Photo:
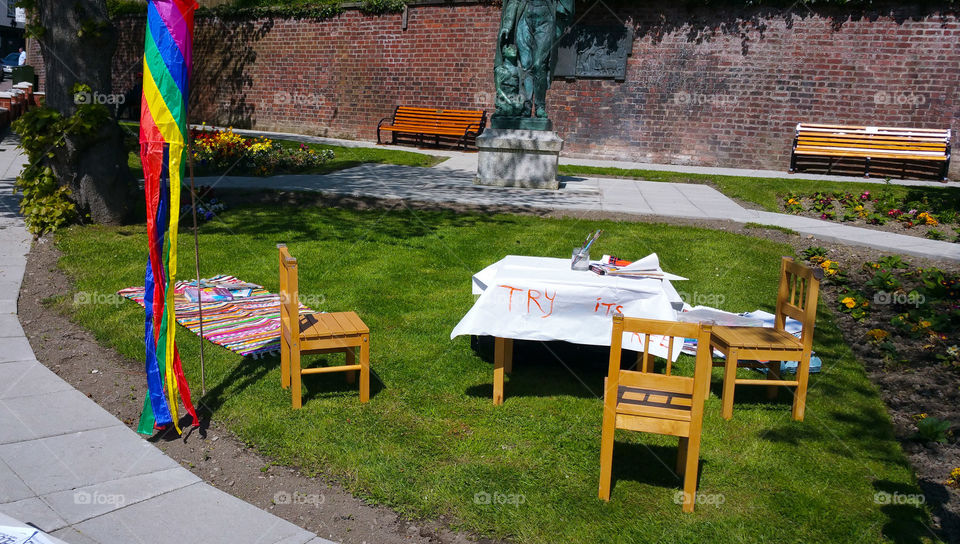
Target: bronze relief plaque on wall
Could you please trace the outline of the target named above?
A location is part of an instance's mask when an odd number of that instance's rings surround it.
[[[554,78],[606,78],[625,81],[627,58],[632,54],[633,36],[633,29],[627,26],[604,26],[576,25],[559,41],[557,52],[557,60],[554,70]]]

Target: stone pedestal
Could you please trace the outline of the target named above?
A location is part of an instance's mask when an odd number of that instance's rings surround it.
[[[479,151],[478,164],[478,174],[474,182],[483,185],[548,189],[558,189],[557,171],[559,154],[563,146],[563,140],[553,131],[502,129],[487,129],[475,140]]]

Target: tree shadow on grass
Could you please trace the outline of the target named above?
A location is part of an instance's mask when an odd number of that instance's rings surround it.
[[[917,487],[887,480],[879,480],[872,483],[875,490],[874,502],[880,505],[880,510],[888,518],[883,527],[883,534],[893,542],[899,544],[920,544],[934,539],[947,537],[939,533],[930,526],[928,516],[925,508],[926,496],[920,493]]]
[[[200,232],[205,235],[252,234],[261,236],[274,234],[287,243],[332,241],[379,240],[391,241],[416,239],[433,236],[442,228],[469,228],[490,225],[517,224],[517,218],[505,215],[496,215],[500,210],[478,208],[465,213],[439,207],[415,206],[397,201],[380,201],[376,199],[308,193],[296,193],[252,191],[245,197],[256,201],[239,205],[221,218],[204,224]]]

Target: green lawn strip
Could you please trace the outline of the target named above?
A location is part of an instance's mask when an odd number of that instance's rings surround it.
[[[768,178],[687,173],[651,170],[626,169],[572,165],[559,165],[559,172],[564,175],[587,175],[597,177],[608,176],[630,178],[659,182],[707,184],[713,186],[727,196],[756,204],[768,211],[783,212],[780,206],[784,196],[790,193],[810,194],[819,191],[827,193],[838,192],[848,192],[856,194],[869,191],[874,194],[884,190],[907,202],[927,199],[935,209],[956,209],[960,199],[960,189],[951,187],[905,186],[889,184],[811,180],[799,178]]]
[[[715,370],[711,397],[707,400],[699,493],[720,506],[702,504],[690,516],[673,501],[680,484],[674,474],[676,439],[628,432],[616,435],[612,502],[598,501],[601,390],[607,362],[603,350],[569,350],[562,361],[517,357],[507,384],[505,405],[492,406],[492,364],[472,350],[469,338],[448,339],[451,329],[471,306],[470,275],[507,254],[566,257],[571,243],[597,227],[605,230],[597,251],[638,258],[656,250],[665,269],[691,279],[675,285],[690,296],[715,295],[729,311],[773,310],[780,256],[791,252],[789,246],[724,232],[664,225],[437,212],[285,207],[233,208],[200,228],[202,275],[225,273],[278,290],[275,243],[286,242],[299,261],[301,294],[314,310],[355,310],[371,328],[373,395],[368,405],[358,403],[356,389],[337,374],[306,377],[303,410],[291,411],[289,392],[280,388],[278,358],[246,359],[208,343],[205,349],[208,393],[201,400],[232,432],[281,464],[334,477],[359,496],[415,517],[451,519],[458,528],[521,542],[872,542],[909,537],[930,540],[925,509],[907,505],[880,505],[873,499],[877,492],[919,493],[877,392],[843,341],[825,304],[821,304],[815,346],[825,370],[812,376],[806,421],[792,422],[786,389],[778,402],[766,402],[763,389],[739,388],[733,421],[720,419],[720,372]],[[145,228],[77,226],[58,235],[62,268],[76,280],[76,290],[106,294],[144,281]],[[66,295],[63,308],[105,344],[134,359],[143,361],[143,310],[133,302],[75,306]],[[199,397],[198,337],[179,327],[179,347],[195,397]],[[192,239],[182,235],[179,256],[181,276],[193,270]],[[340,356],[312,356],[305,364],[340,363]],[[486,492],[504,504],[481,504]],[[690,361],[679,361],[680,372],[689,372]]]

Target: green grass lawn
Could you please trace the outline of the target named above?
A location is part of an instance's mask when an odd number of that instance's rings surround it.
[[[598,501],[601,392],[607,357],[603,351],[554,346],[564,365],[529,346],[519,348],[502,407],[491,405],[492,362],[483,350],[473,351],[470,338],[449,339],[450,330],[471,306],[470,275],[508,254],[568,257],[570,247],[595,228],[605,229],[596,251],[637,258],[656,251],[666,270],[691,278],[677,287],[687,293],[722,295],[725,310],[773,309],[780,256],[793,252],[789,246],[723,232],[664,225],[440,212],[253,206],[232,209],[201,228],[202,275],[226,273],[278,290],[276,243],[285,241],[299,261],[301,292],[317,310],[356,310],[372,330],[372,399],[363,406],[340,374],[306,377],[303,410],[291,411],[289,393],[280,387],[279,358],[245,359],[209,343],[205,349],[208,392],[201,401],[216,419],[275,462],[334,477],[357,495],[414,517],[445,518],[459,528],[527,543],[590,542],[918,542],[933,540],[923,507],[876,504],[876,493],[918,494],[912,471],[894,436],[883,403],[833,323],[830,311],[821,303],[815,347],[824,362],[824,372],[813,375],[805,422],[792,422],[786,391],[777,402],[767,402],[762,390],[740,388],[733,421],[720,419],[718,368],[706,409],[699,492],[723,499],[721,506],[701,505],[689,516],[673,500],[681,482],[673,473],[676,440],[618,431],[614,457],[614,485],[611,503]],[[76,290],[107,294],[131,285],[142,285],[146,248],[144,227],[73,227],[58,235],[62,268],[76,280]],[[64,296],[64,308],[101,341],[128,357],[143,361],[143,310],[135,304],[68,306],[74,297]],[[199,395],[198,338],[180,327],[179,346],[196,399]],[[179,254],[181,277],[193,270],[192,236],[183,234]],[[473,500],[477,493],[513,495],[520,504],[482,505]],[[305,360],[322,365],[320,356]]]
[[[811,180],[799,178],[767,178],[698,174],[651,170],[642,170],[572,165],[560,165],[559,172],[564,175],[615,176],[661,182],[707,184],[712,185],[727,196],[756,204],[768,211],[781,212],[780,204],[787,193],[840,192],[858,193],[866,190],[874,193],[885,191],[908,202],[928,199],[932,211],[960,209],[960,189],[952,187],[904,186],[888,184]]]

